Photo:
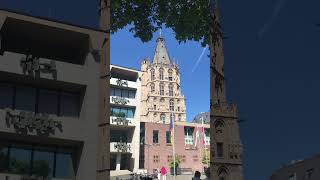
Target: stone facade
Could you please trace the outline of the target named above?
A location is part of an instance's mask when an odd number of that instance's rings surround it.
[[[178,65],[170,61],[165,44],[165,40],[162,38],[158,38],[157,41],[154,57],[152,63],[147,60],[143,60],[141,64],[141,68],[142,74],[141,79],[142,85],[141,90],[142,94],[141,105],[141,121],[147,122],[162,123],[170,123],[170,113],[174,113],[175,121],[186,121],[186,109],[184,96],[182,95],[180,85],[180,74]]]
[[[224,60],[222,39],[220,36],[215,44],[211,42],[210,47],[210,78],[210,106],[211,146],[210,145],[211,151],[211,179],[222,179],[241,180],[243,179],[242,162],[242,155],[243,149],[240,136],[237,107],[235,104],[228,104],[226,96],[226,90],[224,72]],[[214,16],[219,20],[219,15],[216,2],[216,6],[214,10]],[[223,153],[216,153],[220,151]]]

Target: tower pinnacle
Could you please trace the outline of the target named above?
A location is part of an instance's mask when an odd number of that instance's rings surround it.
[[[160,32],[160,36],[157,40],[156,43],[156,47],[153,60],[153,63],[156,64],[162,63],[163,64],[170,64],[170,59],[165,45],[165,41],[164,38],[161,37],[161,33]]]

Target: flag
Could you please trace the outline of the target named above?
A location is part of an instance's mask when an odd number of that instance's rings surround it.
[[[170,134],[170,142],[172,145],[173,140],[172,142],[173,136],[173,114],[171,114],[170,117],[170,124],[169,128]]]
[[[203,126],[202,127],[202,135],[203,139],[202,140],[202,144],[205,145],[205,136],[206,138],[205,134],[205,130]]]
[[[197,143],[199,136],[199,131],[197,126],[196,128],[195,141],[195,147],[197,147]]]

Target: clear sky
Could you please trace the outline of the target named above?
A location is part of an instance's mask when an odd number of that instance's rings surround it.
[[[229,38],[224,41],[225,59],[225,70],[228,85],[227,92],[230,100],[238,104],[242,118],[246,120],[241,126],[241,136],[245,149],[244,164],[245,180],[267,180],[273,171],[283,164],[287,164],[293,159],[302,159],[320,153],[319,132],[320,122],[319,114],[320,90],[320,52],[320,29],[314,25],[320,22],[320,1],[282,0],[244,0],[240,1],[220,0],[223,28]],[[54,0],[43,1],[39,0],[22,1],[18,0],[1,0],[0,6],[32,13],[36,15],[49,16],[77,24],[92,26],[97,26],[98,14],[97,10],[98,2],[90,0]],[[182,67],[183,90],[187,98],[187,102],[191,102],[191,96],[198,98],[203,96],[203,92],[208,92],[208,88],[200,88],[209,81],[190,81],[193,75],[190,73],[195,62],[202,50],[197,44],[189,43],[185,45],[176,45],[169,32],[165,32],[170,55],[177,58]],[[118,44],[112,44],[112,53],[118,53],[115,49],[123,48],[122,54],[117,56],[119,64],[125,63],[129,66],[138,68],[139,61],[144,57],[152,56],[155,40],[143,45],[139,40],[133,38],[124,30],[112,37],[112,43],[118,38],[127,40]],[[206,66],[204,59],[196,71],[198,76],[209,71],[201,70],[202,66]],[[200,99],[193,101],[205,104]],[[206,110],[201,108],[193,112]],[[191,113],[189,108],[187,113]],[[188,114],[188,119],[192,115]]]

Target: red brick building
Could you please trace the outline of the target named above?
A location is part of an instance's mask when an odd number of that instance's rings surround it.
[[[140,165],[139,169],[147,169],[149,173],[158,168],[165,166],[168,171],[170,171],[170,163],[172,159],[173,155],[173,149],[169,139],[170,139],[169,124],[151,123],[145,122],[141,122],[140,127],[141,128],[140,135]],[[209,125],[204,125],[206,135],[203,139],[203,135],[201,132],[201,124],[190,123],[182,122],[176,122],[175,127],[175,135],[174,142],[176,155],[178,155],[181,159],[180,168],[190,168],[193,172],[197,170],[201,172],[206,165],[203,165],[202,160],[205,153],[205,149],[210,147]],[[199,140],[197,145],[194,144],[196,135],[196,130],[199,126]],[[205,143],[203,146],[202,141],[204,139]]]

